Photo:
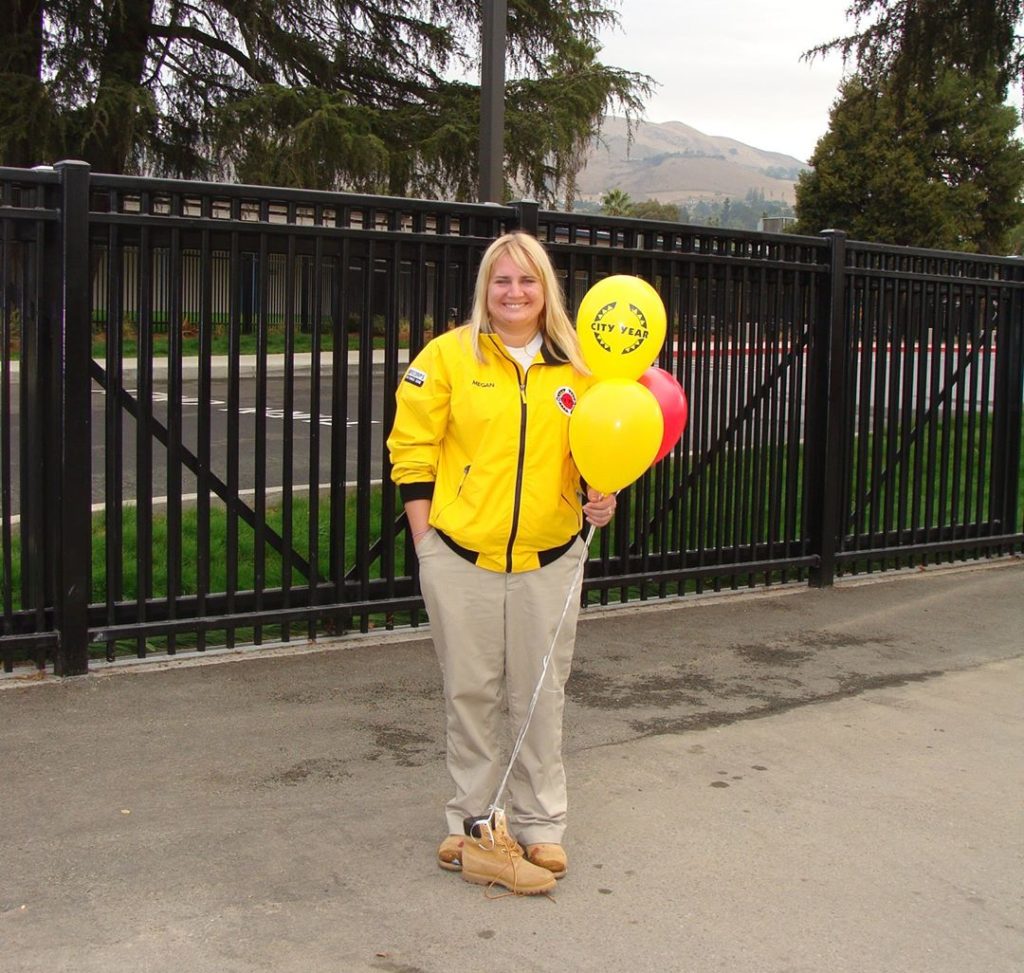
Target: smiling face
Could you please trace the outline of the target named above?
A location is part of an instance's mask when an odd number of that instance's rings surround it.
[[[521,346],[528,342],[539,329],[540,316],[544,308],[544,294],[542,281],[537,273],[521,268],[507,252],[494,262],[488,285],[487,298],[487,310],[492,328],[507,345]]]

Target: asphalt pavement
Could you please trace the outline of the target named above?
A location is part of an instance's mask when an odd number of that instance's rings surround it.
[[[440,675],[425,633],[362,636],[328,643],[112,666],[66,681],[22,673],[0,679],[0,968],[6,973],[320,973],[497,973],[531,971],[728,971],[732,973],[1020,973],[1024,968],[1024,561],[1010,560],[844,581],[832,589],[786,588],[587,613],[581,623],[566,716],[566,758],[570,789],[569,872],[550,898],[494,897],[434,864],[446,796]]]

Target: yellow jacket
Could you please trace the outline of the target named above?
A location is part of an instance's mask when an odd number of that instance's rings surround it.
[[[553,359],[544,346],[526,374],[495,334],[481,334],[482,363],[474,354],[467,325],[433,338],[409,366],[396,392],[397,412],[388,442],[394,482],[399,485],[402,501],[432,498],[429,522],[451,547],[483,568],[500,572],[517,572],[536,568],[563,554],[583,527],[580,474],[569,453],[568,420],[576,401],[596,379],[580,374],[571,364]]]

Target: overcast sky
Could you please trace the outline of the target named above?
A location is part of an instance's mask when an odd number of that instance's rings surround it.
[[[619,0],[620,28],[604,33],[604,48],[598,57],[603,63],[648,74],[661,84],[647,104],[646,118],[653,122],[681,121],[709,135],[728,136],[762,149],[782,152],[806,161],[828,126],[828,114],[843,74],[840,57],[800,61],[803,51],[853,29],[844,16],[849,0]]]
[[[647,103],[646,118],[652,122],[680,121],[710,135],[731,137],[761,149],[783,152],[806,162],[820,137],[828,130],[828,116],[844,73],[838,54],[803,62],[801,55],[812,47],[854,30],[854,24],[845,17],[848,0],[611,0],[620,13],[620,28],[605,32],[601,63],[648,74],[661,84]],[[1010,103],[1020,110],[1022,96],[1019,86],[1011,91]]]

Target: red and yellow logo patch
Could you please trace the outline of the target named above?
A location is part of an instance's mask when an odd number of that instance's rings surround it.
[[[577,396],[573,389],[567,386],[563,386],[557,390],[555,396],[558,407],[567,415],[571,415],[577,403]]]

